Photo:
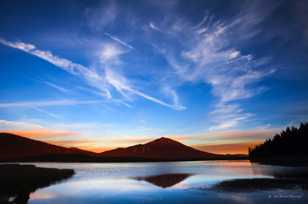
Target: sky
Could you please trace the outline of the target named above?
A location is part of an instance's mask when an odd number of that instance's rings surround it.
[[[307,121],[308,115],[308,56],[308,1],[255,1],[251,0],[217,1],[184,1],[179,0],[157,1],[152,0],[136,1],[88,1],[56,0],[34,1],[1,0],[0,8],[0,131],[16,133],[31,138],[65,146],[77,147],[99,152],[117,147],[122,147],[146,142],[161,137],[169,137],[202,150],[218,153],[246,153],[248,147],[257,144],[288,126]]]

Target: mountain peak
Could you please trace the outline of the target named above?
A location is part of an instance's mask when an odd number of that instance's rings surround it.
[[[159,138],[154,140],[147,143],[148,144],[160,143],[164,144],[171,143],[175,143],[180,144],[180,142],[174,140],[166,137],[161,137]]]
[[[101,153],[102,156],[122,157],[126,156],[138,158],[142,158],[162,161],[167,160],[190,160],[210,158],[214,157],[216,155],[198,150],[181,143],[175,140],[165,137],[160,138],[156,139],[147,143],[131,146],[126,148],[111,150]]]
[[[76,148],[68,148],[46,143],[41,141],[39,141],[8,133],[0,133],[0,161],[62,161],[66,162],[71,161],[95,161],[93,162],[104,161],[176,161],[191,160],[218,159],[225,158],[220,155],[218,155],[198,150],[181,143],[170,138],[162,137],[145,144],[134,145],[129,147],[110,150],[99,154],[92,152],[83,150]]]

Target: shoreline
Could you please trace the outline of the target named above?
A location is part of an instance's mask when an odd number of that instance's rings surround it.
[[[66,169],[48,168],[36,167],[35,165],[27,164],[14,164],[0,164],[0,202],[6,202],[27,203],[30,193],[40,188],[46,187],[53,184],[66,179],[70,178],[75,173],[73,169]]]
[[[51,162],[72,163],[123,163],[132,162],[136,163],[141,162],[171,162],[192,161],[216,161],[237,160],[248,160],[248,156],[241,156],[235,157],[231,156],[207,158],[197,158],[175,159],[159,159],[153,158],[131,157],[92,157],[94,156],[87,157],[87,156],[82,158],[78,156],[79,157],[72,157],[70,154],[69,156],[65,155],[60,156],[58,155],[46,155],[48,156],[38,158],[34,157],[30,158],[10,159],[4,160],[0,160],[0,164],[3,163],[10,163],[31,162]]]

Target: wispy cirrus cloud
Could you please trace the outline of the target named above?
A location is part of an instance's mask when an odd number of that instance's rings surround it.
[[[6,120],[0,120],[0,131],[2,132],[6,132],[15,134],[34,139],[52,139],[66,137],[74,136],[79,135],[79,133],[74,131],[68,130],[67,130],[50,129],[45,126],[39,123],[30,121]]]
[[[25,52],[38,57],[60,68],[69,73],[80,77],[85,80],[88,84],[97,90],[99,90],[105,98],[110,99],[112,98],[111,92],[109,91],[108,86],[109,84],[113,87],[123,95],[131,94],[136,95],[153,102],[176,110],[182,110],[176,105],[170,104],[154,97],[144,93],[130,86],[127,79],[123,76],[105,67],[105,74],[98,73],[95,69],[91,69],[79,64],[77,64],[71,61],[57,56],[48,51],[43,51],[36,48],[36,46],[22,42],[13,42],[5,40],[0,38],[0,43],[7,46],[24,51]],[[112,65],[115,59],[116,61],[119,55],[123,54],[122,50],[112,46],[108,46],[104,48],[101,55],[103,60],[104,60],[105,66],[110,65],[109,60]],[[0,105],[0,107],[25,107],[30,105],[32,106],[36,104],[25,102],[27,103],[22,102],[20,103],[4,103]],[[72,103],[72,101],[67,101],[55,102],[55,101],[50,104],[58,104]],[[49,102],[45,103],[37,103],[37,105],[42,106],[49,104]],[[84,102],[80,102],[81,105]]]
[[[267,88],[256,84],[265,78],[275,72],[276,69],[269,65],[270,57],[257,57],[245,51],[241,50],[242,45],[246,43],[260,32],[260,25],[264,20],[275,9],[274,5],[261,9],[259,4],[255,2],[248,6],[248,12],[244,9],[232,18],[226,20],[222,20],[208,13],[196,24],[184,21],[174,19],[173,23],[162,24],[161,27],[168,33],[173,33],[174,39],[178,43],[178,47],[175,49],[166,46],[162,43],[156,45],[157,51],[163,55],[182,83],[191,82],[203,82],[212,86],[212,94],[217,98],[217,102],[209,116],[211,117],[213,123],[209,129],[228,129],[233,128],[243,123],[252,118],[253,114],[247,113],[244,109],[240,107],[240,101],[244,99],[248,99],[266,90]],[[170,36],[165,36],[168,42]],[[149,26],[154,30],[153,26]]]
[[[106,43],[103,47],[101,54],[101,61],[105,68],[105,78],[107,82],[119,92],[123,97],[129,101],[133,101],[132,96],[138,96],[150,101],[175,110],[180,111],[186,108],[180,104],[178,96],[174,90],[169,89],[168,95],[171,99],[171,103],[168,103],[162,100],[145,93],[135,88],[132,84],[124,75],[117,72],[115,70],[120,67],[121,63],[120,56],[128,52],[128,51],[121,48],[114,44]],[[118,40],[115,40],[126,47],[127,46]],[[109,37],[114,37],[110,35]]]
[[[40,129],[44,127],[40,124],[32,122],[19,121],[5,120],[0,120],[0,129],[3,130],[25,130]]]
[[[117,37],[114,36],[109,33],[104,33],[106,36],[122,45],[123,46],[130,49],[134,49],[135,48],[131,45],[125,42]]]
[[[45,110],[41,108],[35,107],[33,107],[33,109],[44,114],[48,115],[50,117],[57,119],[59,119],[59,116],[58,115],[51,112]]]
[[[129,99],[129,95],[127,95],[127,93],[139,96],[143,98],[161,105],[175,110],[182,110],[186,108],[178,103],[180,102],[173,100],[174,104],[170,104],[156,98],[146,94],[132,87],[132,85],[123,77],[114,72],[110,69],[106,69],[106,78],[109,83],[123,95],[127,98]],[[175,97],[174,95],[173,98]]]
[[[150,22],[149,25],[150,28],[156,31],[162,32],[162,30],[156,26],[153,22]]]
[[[233,39],[228,35],[236,30],[236,27],[233,23],[228,24],[218,22],[212,26],[203,27],[197,30],[199,34],[198,38],[200,42],[198,46],[182,54],[188,59],[197,67],[191,77],[198,80],[199,76],[204,76],[200,78],[213,87],[213,94],[217,97],[219,101],[211,115],[214,119],[214,125],[209,129],[229,129],[235,127],[251,118],[252,114],[245,112],[239,105],[234,103],[240,100],[250,98],[258,94],[264,90],[264,87],[257,87],[253,85],[275,71],[273,68],[268,68],[267,59],[263,58],[256,58],[250,54],[242,54],[241,51],[234,47],[230,46]]]
[[[109,91],[106,87],[106,83],[102,77],[94,70],[73,62],[67,59],[59,57],[55,55],[48,51],[44,51],[39,49],[37,49],[35,45],[22,42],[13,42],[0,38],[0,43],[9,47],[14,48],[35,56],[44,60],[69,73],[73,75],[78,76],[85,80],[89,85],[103,93],[103,94],[106,98],[110,98],[111,96],[110,92]]]
[[[94,122],[75,123],[67,122],[48,122],[40,120],[35,119],[17,120],[10,120],[2,119],[0,122],[0,131],[7,132],[15,132],[15,133],[19,132],[32,133],[37,133],[34,135],[39,136],[39,132],[40,132],[47,137],[49,133],[55,133],[55,135],[49,134],[50,138],[57,136],[62,133],[68,136],[74,136],[79,135],[80,137],[85,136],[91,137],[95,131],[101,133],[99,134],[104,134],[106,129],[110,128],[112,126],[109,124],[100,123]]]
[[[71,61],[57,56],[48,51],[45,51],[37,49],[35,45],[22,42],[18,41],[19,42],[13,42],[0,38],[0,43],[9,47],[21,50],[30,54],[38,57],[72,74],[77,74],[82,73],[91,75],[90,71],[85,67],[79,64],[74,63]]]
[[[163,91],[165,94],[166,95],[172,99],[172,104],[174,104],[174,108],[175,107],[179,110],[184,110],[187,108],[181,104],[179,97],[177,93],[174,89],[169,86],[165,85],[163,88]]]
[[[209,128],[210,131],[217,130],[229,129],[237,126],[242,122],[244,122],[250,119],[253,115],[252,113],[248,113],[243,110],[238,104],[233,104],[222,102],[219,103],[215,105],[215,109],[209,113],[209,115],[215,124]]]
[[[34,108],[41,107],[60,106],[79,105],[96,104],[102,102],[99,100],[86,100],[82,101],[76,100],[67,99],[65,100],[58,100],[40,101],[32,101],[16,102],[0,103],[0,108]]]
[[[60,92],[64,93],[68,93],[71,92],[67,89],[63,87],[53,83],[47,81],[43,82],[50,87],[51,87],[59,91]]]

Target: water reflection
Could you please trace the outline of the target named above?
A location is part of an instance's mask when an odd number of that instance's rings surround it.
[[[61,170],[57,169],[42,168],[38,168],[33,165],[6,164],[5,164],[0,164],[0,203],[4,203],[27,204],[30,197],[30,194],[40,188],[43,188],[64,180],[69,178],[75,173],[71,170],[65,169]]]
[[[29,204],[45,204],[50,203],[65,204],[69,203],[80,204],[84,204],[89,203],[94,204],[105,203],[114,204],[123,203],[127,204],[134,203],[219,203],[270,203],[282,203],[279,199],[273,199],[269,200],[269,195],[276,195],[277,192],[295,195],[304,195],[294,203],[308,203],[307,193],[303,193],[300,189],[289,189],[282,192],[279,185],[274,188],[248,191],[240,190],[236,192],[221,191],[213,190],[214,186],[222,182],[240,179],[273,179],[275,174],[272,172],[281,172],[280,167],[257,165],[252,165],[247,161],[200,161],[196,162],[176,162],[154,163],[125,163],[119,164],[115,163],[101,164],[77,164],[41,163],[37,165],[43,166],[63,168],[73,168],[76,172],[75,176],[65,182],[41,189],[30,195]],[[284,203],[290,203],[288,199]]]
[[[308,167],[300,167],[280,166],[276,166],[257,164],[252,164],[251,166],[254,173],[255,174],[269,176],[276,178],[308,178]]]
[[[268,190],[275,189],[295,189],[306,191],[308,190],[308,167],[298,167],[274,166],[258,164],[252,164],[252,169],[254,174],[259,175],[267,176],[267,178],[245,178],[226,180],[220,182],[212,188],[219,190],[228,191],[239,191],[243,192],[244,191]]]
[[[158,186],[162,188],[168,188],[173,186],[183,181],[187,178],[191,176],[191,174],[185,174],[181,173],[183,174],[168,174],[151,176],[141,177],[136,177],[133,179],[146,181],[156,186]]]
[[[252,179],[238,179],[223,181],[214,186],[214,189],[226,191],[241,192],[261,190],[263,191],[275,189],[295,189],[306,191],[308,190],[308,181],[304,179],[287,179],[265,178],[254,178]]]

